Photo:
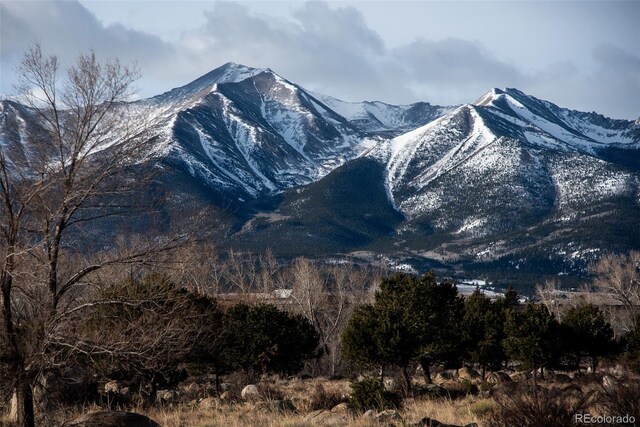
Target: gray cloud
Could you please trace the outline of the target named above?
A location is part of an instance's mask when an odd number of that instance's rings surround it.
[[[185,31],[179,39],[169,44],[155,36],[118,25],[105,25],[76,1],[49,1],[45,2],[2,2],[1,50],[3,71],[16,64],[28,43],[39,40],[45,49],[60,54],[63,64],[69,63],[78,52],[92,47],[102,56],[118,56],[125,62],[138,61],[145,79],[140,83],[143,96],[149,96],[186,83],[228,61],[259,67],[269,67],[285,77],[309,89],[350,100],[375,99],[396,103],[424,100],[442,104],[454,104],[472,101],[492,87],[515,87],[563,106],[586,110],[595,110],[615,117],[636,118],[640,113],[637,102],[640,97],[640,57],[611,44],[597,46],[579,66],[570,59],[544,65],[535,69],[522,67],[494,54],[489,47],[479,42],[460,38],[428,39],[420,38],[398,46],[389,47],[378,32],[369,25],[360,11],[353,7],[336,7],[323,2],[298,3],[288,19],[253,13],[246,5],[227,2],[216,2],[205,14],[205,25]],[[10,73],[3,72],[1,92],[9,92]],[[583,63],[590,61],[593,65],[586,70]]]
[[[397,92],[405,91],[381,72],[376,63],[385,55],[386,49],[378,34],[367,27],[361,14],[353,8],[332,9],[325,3],[314,2],[305,4],[295,11],[293,20],[287,21],[252,15],[246,7],[238,4],[225,2],[216,4],[214,9],[206,14],[207,22],[204,27],[184,35],[183,42],[198,49],[202,53],[211,52],[210,59],[219,63],[231,61],[262,67],[269,67],[286,77],[315,90],[323,91],[353,99],[363,99],[374,94],[390,97]]]
[[[600,105],[604,105],[609,113],[622,118],[630,113],[640,118],[640,56],[632,54],[610,44],[597,46],[592,53],[597,65],[596,71],[588,77],[586,83],[592,90],[587,94],[591,95],[589,102],[595,108]]]
[[[105,26],[80,4],[74,1],[38,1],[20,2],[11,1],[0,4],[1,27],[0,34],[1,43],[2,69],[9,71],[18,64],[29,45],[36,42],[40,43],[44,51],[57,54],[62,67],[66,67],[73,62],[79,53],[93,48],[100,57],[118,57],[122,62],[129,63],[138,62],[143,67],[148,80],[162,80],[166,74],[166,68],[161,65],[176,54],[175,47],[162,41],[158,37],[126,28],[120,24]],[[11,73],[3,71],[2,92],[9,92],[13,83]]]
[[[493,87],[515,86],[520,87],[527,78],[514,66],[495,57],[478,42],[470,41],[454,38],[434,41],[421,39],[395,49],[389,53],[393,61],[403,65],[407,73],[408,84],[418,90],[419,95],[436,98],[446,103],[458,103],[480,94]]]

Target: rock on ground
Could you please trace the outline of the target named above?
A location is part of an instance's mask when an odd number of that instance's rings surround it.
[[[258,387],[255,385],[252,384],[245,386],[241,392],[241,396],[243,400],[255,400],[259,399],[260,395]]]
[[[160,427],[159,424],[145,416],[131,412],[119,411],[100,411],[98,412],[94,412],[83,415],[71,421],[68,425],[75,427]]]

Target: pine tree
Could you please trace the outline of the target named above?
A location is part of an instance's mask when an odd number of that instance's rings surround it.
[[[533,370],[534,389],[537,385],[537,369],[552,366],[558,358],[560,348],[559,337],[559,324],[544,305],[530,304],[522,311],[512,311],[508,313],[505,326],[506,338],[503,344],[508,355],[512,358],[521,362],[523,368]]]
[[[498,369],[506,357],[502,345],[502,341],[505,337],[504,332],[504,323],[506,314],[501,300],[493,302],[477,289],[473,294],[465,299],[465,307],[463,323],[463,328],[468,357],[474,362],[481,366],[482,378],[484,382],[487,368]]]
[[[579,306],[573,307],[568,311],[562,320],[562,326],[564,330],[564,343],[565,349],[575,357],[577,370],[580,370],[580,363],[582,356],[587,355],[591,357],[592,361],[592,371],[595,372],[597,364],[597,358],[605,355],[611,352],[614,346],[613,337],[613,331],[610,325],[606,321],[603,314],[598,307],[592,304],[584,304]]]

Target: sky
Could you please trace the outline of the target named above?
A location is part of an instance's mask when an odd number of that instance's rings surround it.
[[[0,94],[13,95],[16,67],[29,44],[39,42],[45,52],[57,54],[63,67],[70,65],[78,54],[93,48],[100,57],[117,57],[124,63],[137,63],[143,77],[136,83],[141,97],[153,96],[189,82],[228,61],[254,67],[267,68],[308,89],[350,101],[377,100],[395,104],[425,101],[444,106],[472,102],[493,87],[514,87],[567,108],[598,112],[614,118],[637,119],[640,115],[640,1],[546,1],[366,1],[168,1],[146,0],[116,1],[93,0],[23,1],[2,0],[0,7]]]

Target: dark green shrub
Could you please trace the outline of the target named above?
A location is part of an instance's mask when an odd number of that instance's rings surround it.
[[[379,410],[400,408],[402,401],[399,394],[386,390],[381,380],[376,378],[369,378],[351,383],[352,393],[350,399],[351,406],[355,409],[363,412],[370,409]]]
[[[591,364],[592,371],[595,372],[597,365],[597,358],[611,353],[615,348],[615,344],[613,340],[614,334],[610,324],[605,320],[604,313],[596,306],[592,304],[584,304],[579,306],[573,307],[567,312],[562,320],[563,336],[563,346],[566,352],[573,357],[576,368],[580,369],[580,363],[583,356],[590,356],[592,361]]]
[[[225,314],[223,324],[222,350],[225,363],[232,370],[245,372],[247,379],[254,379],[265,373],[288,374],[295,374],[302,369],[306,360],[319,356],[319,337],[317,332],[308,320],[302,316],[283,311],[274,306],[266,304],[251,306],[242,303],[229,308]]]

